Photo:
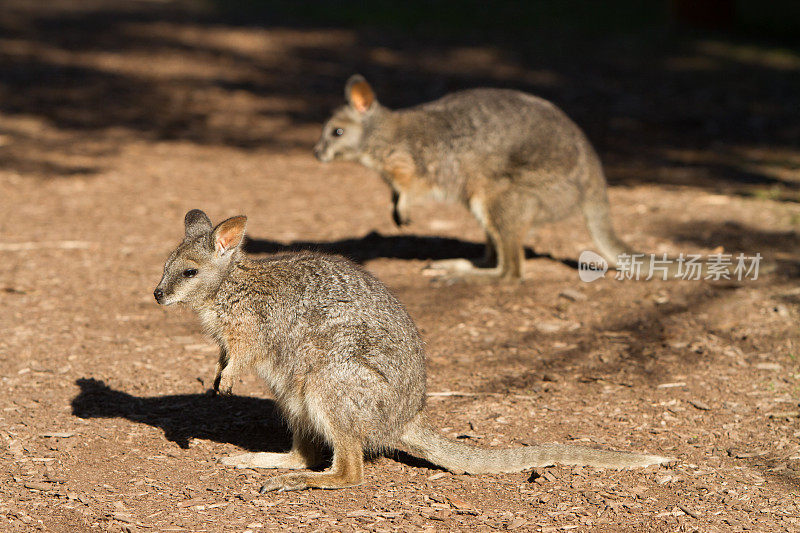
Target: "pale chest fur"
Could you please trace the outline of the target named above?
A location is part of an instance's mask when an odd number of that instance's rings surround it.
[[[415,199],[431,198],[438,200],[449,199],[448,189],[440,185],[437,175],[440,171],[440,165],[431,163],[420,169],[410,154],[403,150],[393,150],[381,162],[379,170],[384,179],[398,192],[408,195]]]
[[[211,336],[219,343],[221,348],[226,348],[226,344],[223,340],[223,322],[215,308],[211,306],[198,309],[197,312],[203,329],[207,334]]]
[[[272,329],[260,324],[257,317],[246,312],[225,313],[213,308],[198,310],[198,314],[205,331],[215,339],[222,349],[227,350],[230,366],[240,372],[255,371],[266,383],[275,395],[279,397],[287,395],[287,391],[291,389],[288,383],[292,377],[291,369],[277,363],[281,358],[276,357],[281,343],[263,333]]]

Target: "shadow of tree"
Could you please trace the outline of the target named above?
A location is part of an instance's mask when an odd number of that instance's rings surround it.
[[[558,332],[558,339],[572,348],[543,353],[535,359],[525,357],[526,369],[522,372],[501,374],[483,384],[480,392],[505,392],[511,390],[528,390],[540,387],[543,374],[561,375],[569,372],[570,367],[580,366],[587,379],[605,379],[613,381],[622,375],[624,382],[633,377],[651,385],[662,379],[660,357],[664,354],[679,358],[679,365],[693,366],[710,354],[683,349],[676,352],[667,346],[670,330],[670,319],[686,313],[691,315],[708,306],[731,291],[737,290],[741,285],[733,283],[698,283],[696,289],[687,294],[682,302],[638,307],[620,315],[612,314],[606,317],[599,323],[571,332]],[[513,336],[497,344],[501,346],[547,346],[552,337],[545,333],[535,331]],[[619,355],[605,361],[592,358],[591,353],[620,351]],[[612,344],[619,344],[620,350],[609,350]],[[506,364],[498,359],[497,364],[501,368]],[[668,365],[674,365],[676,361],[670,360]],[[696,283],[676,281],[669,283]]]
[[[764,256],[770,256],[777,252],[788,252],[800,250],[800,234],[794,231],[776,231],[760,229],[738,221],[728,220],[729,221],[679,222],[674,222],[668,227],[662,227],[661,234],[677,243],[686,243],[707,248],[723,247],[727,253],[742,252],[749,254],[759,252]]]
[[[0,42],[0,112],[40,116],[60,128],[79,131],[83,135],[100,135],[109,128],[121,127],[151,139],[178,139],[250,149],[309,148],[312,141],[282,136],[287,126],[316,126],[341,99],[343,81],[357,70],[372,80],[382,101],[395,108],[427,101],[454,90],[484,85],[519,88],[555,101],[584,128],[609,164],[609,182],[622,184],[651,183],[683,185],[728,193],[765,185],[797,188],[797,180],[783,179],[742,164],[694,163],[685,157],[663,155],[674,148],[711,153],[751,146],[794,147],[800,132],[800,83],[793,49],[773,53],[771,45],[747,42],[734,35],[717,34],[701,38],[669,30],[662,8],[642,8],[631,2],[616,2],[618,9],[580,5],[580,9],[501,2],[464,11],[447,2],[420,10],[421,5],[379,6],[367,13],[355,3],[344,2],[333,10],[322,1],[300,6],[280,1],[216,3],[214,11],[200,9],[194,4],[93,4],[84,8],[28,8],[19,0],[10,2],[0,23],[6,41]],[[429,14],[432,8],[449,14],[416,27],[420,11]],[[664,165],[707,173],[675,173],[654,171]],[[141,65],[162,62],[176,66],[154,71]],[[619,170],[633,160],[642,166],[634,171]],[[776,168],[790,168],[798,163],[774,161]],[[608,24],[597,26],[598,15]]]

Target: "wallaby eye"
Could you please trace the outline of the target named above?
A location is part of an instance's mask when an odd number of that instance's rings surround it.
[[[188,269],[187,269],[182,272],[183,277],[187,278],[191,278],[197,275],[198,271],[197,269],[192,268]]]
[[[344,132],[343,128],[335,128],[337,129],[333,130],[333,135],[337,137],[342,136]]]

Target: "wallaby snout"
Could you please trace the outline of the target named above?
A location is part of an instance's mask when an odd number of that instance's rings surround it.
[[[321,162],[326,163],[332,161],[334,158],[332,151],[328,149],[327,143],[324,142],[324,140],[320,140],[314,147],[313,152],[316,159]]]

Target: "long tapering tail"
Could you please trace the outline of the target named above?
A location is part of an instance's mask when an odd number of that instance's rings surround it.
[[[519,472],[530,468],[550,466],[556,463],[567,465],[575,465],[617,469],[641,467],[672,462],[674,459],[659,456],[600,450],[578,446],[550,444],[500,449],[482,448],[446,438],[428,424],[421,414],[416,420],[408,425],[400,440],[409,453],[455,473],[465,473],[474,474]]]

